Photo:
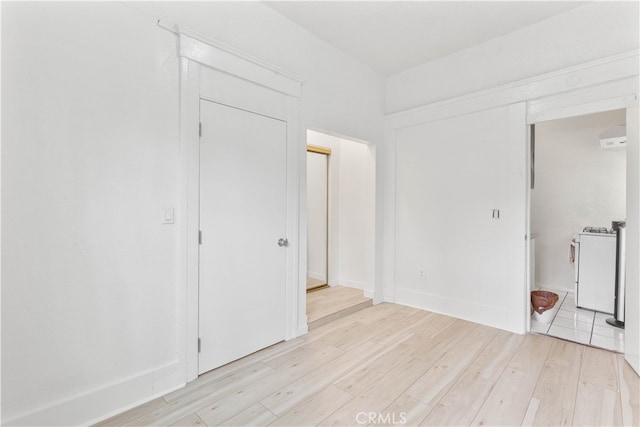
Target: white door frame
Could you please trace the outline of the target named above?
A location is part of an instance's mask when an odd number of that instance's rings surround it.
[[[627,242],[627,259],[638,259],[638,250],[640,239],[637,231],[640,227],[640,216],[638,210],[640,199],[638,192],[640,185],[639,173],[640,167],[638,132],[638,94],[640,87],[637,77],[599,84],[584,90],[542,98],[529,103],[527,124],[533,124],[547,121],[621,109],[626,109],[627,125],[627,153],[626,204],[628,237]],[[637,263],[628,263],[627,270],[626,312],[631,314],[625,324],[625,357],[636,372],[640,373],[640,320],[638,320],[638,312],[640,308],[640,280]],[[528,203],[528,225],[531,213],[530,203]],[[529,202],[531,190],[529,186],[527,197]],[[533,284],[528,283],[529,291]]]
[[[179,324],[178,339],[179,357],[186,382],[192,381],[198,377],[198,282],[199,260],[198,232],[199,226],[199,103],[201,98],[212,100],[210,95],[203,95],[203,86],[216,89],[216,83],[207,69],[217,70],[251,84],[259,90],[266,91],[281,100],[283,105],[279,118],[287,122],[287,227],[287,236],[289,243],[286,259],[286,340],[306,332],[306,316],[302,299],[305,295],[301,290],[299,262],[301,249],[299,228],[300,200],[299,194],[300,160],[307,149],[300,134],[299,102],[302,90],[302,80],[285,71],[216,41],[183,28],[161,23],[163,27],[177,33],[180,62],[180,132],[179,155],[179,196],[177,213],[178,233],[178,269],[177,273],[178,293],[177,297]]]

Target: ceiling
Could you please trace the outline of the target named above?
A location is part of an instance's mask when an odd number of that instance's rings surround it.
[[[347,53],[387,76],[503,35],[562,13],[587,3],[572,1],[267,1],[267,5],[323,40]]]

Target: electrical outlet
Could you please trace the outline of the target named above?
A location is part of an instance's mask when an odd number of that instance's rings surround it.
[[[420,268],[418,271],[418,279],[422,280],[426,279],[426,272],[425,268]]]

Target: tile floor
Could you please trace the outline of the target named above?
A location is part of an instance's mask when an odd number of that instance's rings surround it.
[[[557,292],[559,296],[559,301],[553,309],[553,319],[551,323],[545,323],[535,320],[535,313],[531,319],[531,332],[548,335],[583,344],[618,352],[624,354],[624,329],[614,327],[606,323],[606,319],[614,317],[612,315],[576,307],[573,293]]]

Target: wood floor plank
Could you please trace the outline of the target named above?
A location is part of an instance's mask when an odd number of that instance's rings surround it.
[[[564,409],[551,403],[532,398],[521,426],[572,426],[572,411]]]
[[[519,335],[506,331],[499,331],[494,338],[481,352],[471,364],[468,369],[470,372],[474,372],[494,382],[497,381],[509,362],[524,339],[525,335]]]
[[[360,366],[369,364],[371,360],[375,359],[382,350],[382,346],[376,343],[370,342],[366,342],[359,346],[343,353],[331,361],[331,363],[320,367],[272,394],[261,401],[263,405],[277,415],[280,415],[306,400],[313,394],[327,387],[327,386]]]
[[[345,425],[357,425],[357,415],[363,412],[368,413],[380,413],[399,397],[428,367],[428,363],[416,358],[408,357],[391,369],[387,375],[379,381],[355,397],[350,401],[320,423],[320,425],[344,426]]]
[[[276,371],[265,365],[259,363],[252,365],[248,365],[235,372],[216,381],[209,382],[206,387],[200,388],[195,388],[192,392],[170,402],[167,405],[150,412],[130,423],[125,423],[126,426],[133,425],[168,425],[177,421],[193,413],[206,406],[223,399],[230,394],[249,386],[262,378],[274,374]]]
[[[310,425],[315,425],[319,423],[348,402],[354,397],[350,394],[332,385],[325,386],[325,388],[314,394],[309,398],[281,416],[271,425],[284,426],[294,426],[296,427]]]
[[[320,340],[323,344],[333,346],[341,349],[345,351],[358,346],[362,343],[371,339],[373,335],[378,335],[389,329],[395,329],[397,325],[405,319],[406,315],[398,311],[389,313],[386,317],[379,317],[372,321],[372,318],[365,318],[364,321],[360,320],[339,332],[335,332],[330,336],[325,337]]]
[[[302,361],[314,356],[315,354],[323,349],[326,345],[316,342],[311,342],[303,346],[298,347],[287,352],[267,359],[261,362],[274,369],[278,369],[288,365]]]
[[[435,426],[441,426],[450,425],[457,426],[470,425],[487,398],[493,387],[493,382],[472,371],[466,371],[455,383],[438,402],[433,409],[423,420],[420,425]]]
[[[552,345],[557,339],[546,336],[534,334],[527,334],[509,363],[508,367],[533,376],[537,376],[541,373]]]
[[[170,425],[170,426],[181,427],[206,427],[206,424],[194,413],[193,413],[181,419]]]
[[[167,406],[167,404],[163,398],[157,398],[108,419],[94,425],[95,427],[112,426],[119,426],[137,420],[146,415],[154,411]]]
[[[376,382],[397,364],[403,360],[413,352],[416,348],[401,344],[387,350],[386,352],[380,352],[378,357],[365,363],[355,366],[351,372],[344,376],[335,383],[337,387],[354,395],[358,394]]]
[[[240,369],[234,370],[228,374],[218,378],[195,382],[175,392],[171,393],[164,397],[165,401],[170,404],[180,405],[180,402],[197,400],[201,397],[213,397],[212,393],[219,395],[231,391],[235,388],[254,381],[262,376],[266,375],[274,371],[274,369],[262,363],[257,362],[251,364],[241,365]]]
[[[622,425],[622,411],[620,399],[620,394],[608,388],[602,387],[586,381],[580,381],[578,386],[577,395],[573,419],[573,425],[578,426],[617,426]]]
[[[338,348],[342,348],[347,345],[354,343],[363,341],[364,332],[368,330],[368,326],[366,324],[359,322],[353,322],[340,330],[318,340],[324,345],[332,346]]]
[[[304,344],[319,341],[320,341],[326,337],[331,335],[339,331],[349,325],[354,325],[360,323],[355,315],[358,313],[354,313],[335,320],[327,324],[319,326],[319,327],[309,331],[307,334],[293,341],[301,340]]]
[[[374,423],[368,424],[374,426],[380,426],[378,425],[391,426],[400,425],[415,426],[419,425],[426,415],[430,413],[432,408],[422,402],[417,400],[406,394],[403,394],[384,410],[380,413],[381,417]],[[381,423],[377,421],[388,421]]]
[[[617,357],[615,353],[608,351],[592,347],[586,347],[584,353],[580,380],[617,392],[619,391],[617,361]]]
[[[478,413],[472,422],[472,425],[506,426],[521,425],[528,408],[532,394],[536,384],[537,377],[527,374],[515,369],[507,368],[500,377]]]
[[[213,382],[232,374],[253,364],[271,360],[271,359],[295,350],[299,347],[306,345],[307,346],[315,340],[310,340],[306,335],[295,340],[285,341],[276,344],[246,356],[233,362],[220,367],[199,376],[197,381],[192,382],[188,384],[183,388],[163,396],[166,402],[170,403],[190,394],[195,389],[206,387],[208,382]]]
[[[384,321],[384,319],[389,319],[392,314],[397,313],[403,314],[403,307],[397,304],[382,303],[382,304],[375,305],[370,308],[353,314],[352,318],[362,323],[368,324],[372,324],[377,322]]]
[[[394,345],[398,343],[398,341],[392,341],[391,336],[402,336],[401,340],[403,341],[412,335],[412,332],[405,329],[409,318],[418,323],[419,321],[415,313],[402,311],[399,310],[388,315],[373,322],[362,322],[372,333],[367,336],[366,339],[385,345]],[[346,348],[354,345],[358,345],[358,341],[355,341],[340,348]]]
[[[421,344],[425,344],[429,339],[438,335],[444,330],[450,327],[454,327],[458,325],[465,325],[464,321],[461,321],[452,317],[434,313],[429,316],[429,320],[417,333],[417,339],[419,339]]]
[[[336,358],[343,351],[330,347],[326,347],[309,358],[283,367],[238,390],[207,406],[196,411],[207,425],[217,425],[229,419],[260,401],[271,394],[302,377],[306,374]]]
[[[441,330],[434,336],[427,338],[423,338],[423,345],[414,352],[412,356],[422,359],[430,364],[434,364],[440,359],[459,341],[472,331],[477,325],[458,319],[453,319]]]
[[[238,426],[242,427],[247,426],[266,426],[279,418],[271,412],[260,403],[256,403],[243,411],[224,422],[224,426]]]
[[[573,413],[580,374],[582,359],[585,347],[579,344],[574,343],[562,340],[554,340],[543,369],[542,369],[533,397],[544,403],[552,404],[561,408],[571,414]]]
[[[435,406],[454,384],[480,352],[497,334],[497,329],[477,325],[473,330],[463,336],[431,367],[406,391],[408,395],[430,406]]]
[[[620,383],[620,394],[622,409],[622,420],[624,425],[629,426],[636,426],[640,425],[640,378],[631,367],[625,359],[623,355],[618,355],[618,376]]]
[[[391,327],[385,329],[371,339],[371,341],[384,345],[394,345],[400,342],[404,342],[416,335],[417,333],[421,333],[435,315],[433,313],[423,312],[417,312],[404,315],[402,319]]]

